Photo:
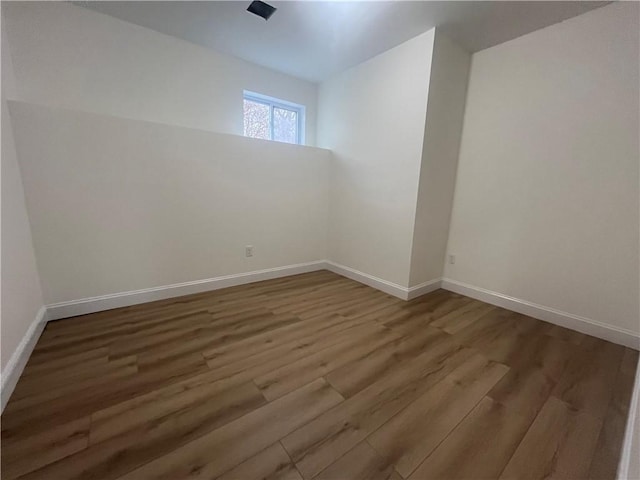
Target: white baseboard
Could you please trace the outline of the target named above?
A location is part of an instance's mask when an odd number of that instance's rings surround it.
[[[48,319],[54,320],[143,303],[224,288],[266,280],[326,269],[325,261],[310,262],[243,273],[150,288],[106,295],[47,305]]]
[[[326,261],[326,269],[350,279],[351,279],[406,301],[408,297],[408,288],[380,278],[365,273],[346,266],[335,263],[331,261]]]
[[[622,453],[618,467],[617,480],[627,480],[640,478],[640,462],[638,459],[638,449],[637,445],[640,445],[640,380],[640,361],[636,368],[635,382],[630,403],[622,449]]]
[[[411,287],[405,287],[330,261],[311,262],[164,286],[107,295],[53,304],[42,307],[2,373],[1,388],[1,411],[3,410],[47,321],[59,319],[143,303],[229,287],[326,269],[379,290],[403,300],[409,300],[436,290],[442,288],[542,320],[635,349],[640,350],[640,338],[632,332],[568,313],[446,278],[433,280]],[[636,404],[640,381],[637,380],[634,395]]]
[[[39,310],[35,318],[19,344],[9,360],[1,376],[0,397],[0,413],[3,411],[22,373],[33,350],[44,328],[47,321],[47,309],[43,306]]]
[[[440,288],[441,279],[437,279],[417,285],[413,287],[405,287],[383,279],[331,261],[326,261],[326,269],[338,274],[369,286],[403,300],[410,300]]]
[[[52,304],[46,306],[49,320],[54,320],[93,313],[106,310],[208,291],[293,275],[326,269],[405,300],[414,298],[439,288],[440,284],[439,279],[409,288],[402,286],[333,262],[321,260],[317,261],[206,279],[99,296]]]
[[[411,300],[441,288],[442,281],[440,277],[431,281],[422,283],[412,287],[408,288],[407,300]]]
[[[442,288],[457,293],[497,306],[557,325],[637,350],[640,350],[640,336],[631,331],[609,325],[590,319],[544,306],[478,287],[449,279],[442,278]]]

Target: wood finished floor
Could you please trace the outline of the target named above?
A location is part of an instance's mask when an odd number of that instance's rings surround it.
[[[615,479],[638,352],[442,290],[405,302],[337,275],[322,271],[48,323],[2,417],[2,479],[47,479],[289,479],[548,479]]]

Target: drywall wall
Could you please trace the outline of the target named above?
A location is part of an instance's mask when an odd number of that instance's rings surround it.
[[[329,254],[332,261],[404,287],[408,286],[419,172],[421,159],[434,32],[432,30],[342,73],[321,84],[319,92],[318,144],[333,151],[329,232]]]
[[[637,454],[640,448],[640,413],[636,411],[635,417],[635,421],[633,427],[634,431],[632,439],[631,451],[629,459],[629,476],[622,479],[621,480],[640,478],[640,458]],[[640,405],[640,402],[636,406]]]
[[[15,149],[12,127],[8,117],[7,103],[5,94],[10,92],[14,86],[10,58],[5,51],[6,44],[4,36],[5,32],[2,27],[2,47],[1,158],[1,291],[1,325],[2,329],[0,354],[2,373],[2,407],[8,397],[5,389],[10,373],[6,368],[24,336],[35,320],[43,304],[43,300],[36,265],[29,221],[27,215],[20,171]]]
[[[423,145],[411,256],[410,287],[438,280],[442,277],[448,236],[462,128],[471,55],[436,29],[431,68]]]
[[[638,335],[640,331],[639,310],[639,107],[639,3],[618,2],[473,55],[448,248],[448,253],[456,255],[456,265],[446,265],[445,276],[451,279],[599,322]]]
[[[640,452],[640,362],[636,366],[635,380],[630,403],[621,455],[617,474],[616,478],[620,480],[640,479],[640,455],[637,454]]]
[[[18,88],[14,99],[40,104],[95,112],[241,135],[243,131],[242,93],[244,89],[306,105],[306,144],[315,145],[317,85],[228,56],[67,2],[2,2],[3,13],[7,19],[7,28]]]
[[[48,304],[325,259],[330,152],[322,149],[251,139],[243,137],[17,102],[9,103],[45,300]],[[251,259],[245,257],[245,245],[253,245],[256,253]]]

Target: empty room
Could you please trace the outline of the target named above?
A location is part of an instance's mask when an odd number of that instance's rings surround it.
[[[0,475],[3,480],[183,480],[478,480],[483,479],[640,480],[640,2],[550,1],[230,1],[1,1],[1,398]]]

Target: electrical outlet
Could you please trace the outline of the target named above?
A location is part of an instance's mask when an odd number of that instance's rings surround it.
[[[456,259],[455,255],[451,255],[453,254],[449,255],[449,263],[451,264],[455,264]]]
[[[254,248],[252,245],[249,245],[245,246],[245,256],[248,257],[252,257],[254,254]]]

